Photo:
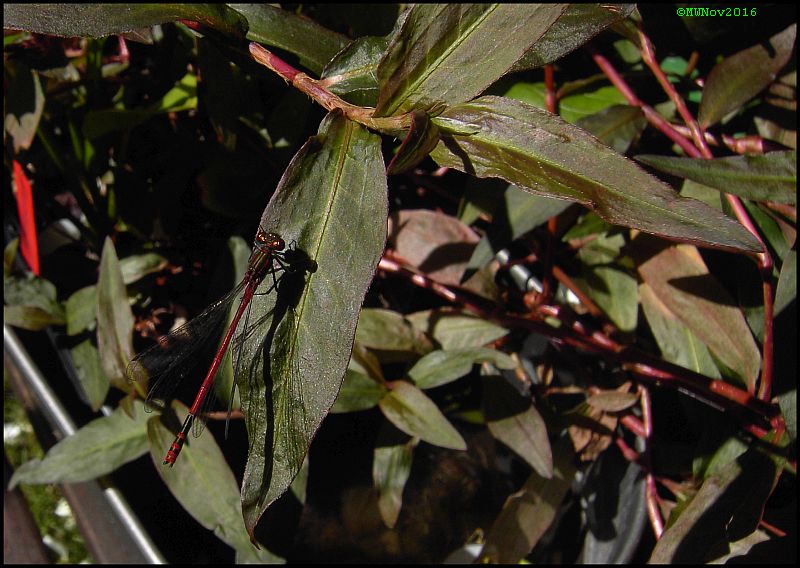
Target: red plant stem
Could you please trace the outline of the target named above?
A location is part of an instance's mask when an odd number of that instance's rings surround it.
[[[547,302],[551,296],[552,292],[551,262],[557,221],[557,216],[548,220],[547,227],[547,240],[545,245],[544,260],[544,276],[542,284],[542,291],[539,297],[539,301]],[[554,77],[554,69],[552,64],[548,64],[544,66],[545,92],[545,101],[546,109],[552,114],[557,114],[557,98]]]
[[[559,306],[539,306],[538,313],[542,316],[548,316],[562,319],[562,326],[557,329],[537,319],[507,313],[487,305],[480,300],[403,267],[391,259],[383,257],[377,266],[380,270],[404,277],[417,286],[430,290],[450,302],[460,305],[484,318],[512,328],[521,328],[544,335],[554,341],[562,343],[587,351],[605,354],[616,360],[623,368],[642,378],[657,384],[668,385],[696,397],[713,406],[732,412],[746,430],[761,438],[767,433],[761,424],[779,415],[779,411],[775,406],[754,397],[746,392],[720,380],[715,380],[665,361],[632,347],[626,347],[599,332],[588,330],[581,321],[566,322],[560,316]]]
[[[765,521],[762,518],[759,522],[759,526],[772,534],[777,537],[782,538],[786,536],[786,532]]]
[[[627,83],[605,57],[597,52],[590,44],[585,47],[597,65],[614,85],[623,95],[630,105],[639,107],[644,114],[646,119],[657,129],[683,149],[691,157],[700,158],[700,152],[677,131],[654,109],[640,100],[638,98]]]
[[[645,431],[644,426],[641,421],[637,417],[632,414],[626,414],[620,418],[620,424],[622,425],[635,435],[644,439],[645,435]]]
[[[696,121],[689,111],[683,99],[672,85],[659,65],[656,59],[653,46],[647,35],[640,28],[639,35],[641,46],[641,52],[643,60],[650,69],[670,99],[675,105],[678,112],[690,130],[695,146],[703,153],[704,157],[711,157],[704,135]]]
[[[639,100],[628,84],[605,57],[600,55],[590,44],[587,48],[595,62],[631,105],[639,106],[651,124],[680,146],[689,157],[709,159],[713,158],[701,130],[680,96],[666,78],[655,60],[649,38],[640,30],[639,34],[642,41],[642,57],[646,64],[651,68],[667,94],[675,102],[676,107],[691,131],[697,147],[692,145],[650,107]],[[763,251],[755,255],[762,281],[762,292],[764,300],[764,337],[762,349],[762,372],[758,383],[757,396],[764,401],[769,401],[771,394],[771,386],[773,370],[773,295],[772,276],[773,262],[756,227],[752,222],[738,197],[728,194],[724,194],[738,221],[759,241]],[[756,393],[755,385],[751,384],[749,388],[752,395]]]
[[[620,437],[615,437],[615,443],[619,449],[625,459],[640,466],[641,456],[633,449]]]
[[[556,94],[554,82],[554,72],[552,64],[548,64],[544,66],[545,82],[545,101],[546,109],[552,114],[557,114],[556,101]]]
[[[296,69],[256,42],[250,42],[248,47],[251,57],[257,62],[278,75],[294,87],[307,95],[328,111],[338,109],[349,119],[375,130],[396,132],[402,130],[408,130],[411,125],[412,118],[410,114],[388,117],[373,117],[374,109],[350,104],[328,90],[325,83],[313,79],[304,73]]]
[[[664,521],[661,516],[655,478],[652,472],[652,406],[649,391],[644,387],[640,385],[640,402],[642,413],[642,421],[644,429],[644,435],[645,449],[642,457],[646,468],[646,477],[645,496],[648,515],[655,535],[656,539],[660,539],[664,531]]]
[[[791,205],[772,202],[762,202],[765,206],[777,214],[795,223],[797,222],[796,207]]]
[[[758,397],[762,400],[768,401],[770,397],[773,366],[773,342],[772,323],[773,319],[772,260],[757,229],[751,220],[739,198],[726,192],[725,196],[735,215],[740,222],[760,243],[764,252],[757,254],[757,263],[761,274],[765,313],[764,318],[764,338],[762,350],[762,372],[758,387]],[[669,81],[656,60],[652,44],[646,34],[640,28],[639,35],[642,47],[641,51],[643,59],[675,105],[679,113],[690,130],[695,144],[703,159],[712,159],[713,155],[708,146],[699,125],[688,109],[683,99]],[[751,394],[755,393],[755,384],[750,384],[748,388]]]

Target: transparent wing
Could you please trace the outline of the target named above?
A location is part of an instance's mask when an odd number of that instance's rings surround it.
[[[129,364],[126,372],[129,379],[144,384],[149,383],[150,387],[146,400],[146,408],[150,410],[162,410],[184,377],[204,358],[199,355],[214,350],[222,328],[226,321],[230,306],[240,297],[245,285],[244,280],[234,289],[187,323],[159,339],[157,343],[134,357]]]

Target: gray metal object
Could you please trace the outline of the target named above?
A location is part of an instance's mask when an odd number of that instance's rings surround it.
[[[106,479],[87,482],[61,485],[62,490],[75,514],[77,522],[95,562],[100,563],[143,563],[158,564],[166,562],[122,496]],[[76,432],[76,425],[58,399],[12,329],[4,323],[4,365],[14,386],[49,426],[57,439],[62,439]]]

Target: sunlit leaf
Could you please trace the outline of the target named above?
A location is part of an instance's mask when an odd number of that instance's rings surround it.
[[[113,385],[127,391],[130,387],[126,375],[126,369],[133,354],[132,342],[133,318],[114,245],[110,239],[106,237],[100,263],[97,291],[97,331],[98,347],[104,372]]]
[[[636,254],[646,255],[647,260],[638,265],[639,275],[660,301],[704,343],[719,360],[735,373],[740,384],[751,386],[755,384],[761,364],[760,354],[741,310],[715,277],[709,272],[697,249],[689,245],[668,246],[637,239]]]
[[[369,409],[377,405],[380,400],[387,393],[386,388],[381,385],[371,378],[352,369],[348,369],[335,403],[331,409],[331,413],[343,413]]]
[[[109,390],[110,384],[103,371],[97,349],[92,343],[90,339],[86,339],[70,350],[76,374],[80,383],[87,402],[92,410],[98,411],[103,403]]]
[[[425,339],[420,332],[416,330],[402,314],[389,310],[377,308],[365,308],[360,312],[356,334],[357,341],[366,347],[387,351],[404,351],[421,353],[425,351]]]
[[[243,555],[244,560],[252,562],[274,562],[278,559],[265,549],[256,549],[250,541],[241,513],[237,481],[213,436],[208,433],[196,438],[191,438],[173,467],[162,466],[163,455],[175,436],[156,416],[147,422],[147,440],[155,468],[172,494],[184,508],[199,523],[229,545],[237,550],[237,558]],[[178,421],[186,418],[187,408],[176,401],[173,405]],[[148,417],[153,416],[140,412]]]
[[[30,147],[37,130],[44,106],[45,100],[38,74],[33,70],[20,63],[11,64],[7,63],[4,68],[6,73],[5,88],[5,111],[4,126],[5,132],[12,138],[14,155]],[[4,26],[6,23],[7,13],[4,9]]]
[[[587,400],[588,404],[598,409],[608,412],[618,412],[626,409],[634,405],[638,400],[638,395],[635,393],[615,391],[604,391],[591,395]]]
[[[260,225],[266,230],[278,232],[290,246],[299,267],[283,274],[276,294],[254,296],[250,320],[263,323],[244,342],[241,351],[248,379],[239,379],[243,412],[246,417],[250,447],[242,488],[242,509],[250,535],[263,511],[287,489],[300,468],[312,437],[337,397],[350,357],[360,308],[384,247],[386,233],[387,189],[379,138],[335,112],[324,120],[317,135],[309,140],[292,160],[263,215]]]
[[[441,412],[432,400],[425,395],[421,390],[409,383],[402,381],[395,381],[390,384],[390,392],[380,401],[379,406],[384,415],[400,430],[412,436],[416,436],[433,445],[459,450],[466,450],[466,444],[463,438]]]
[[[545,32],[560,16],[566,6],[562,4],[419,4],[414,6],[403,21],[401,30],[392,39],[378,70],[380,93],[375,116],[389,116],[399,114],[413,109],[426,110],[437,104],[456,104],[473,98],[506,73],[514,64]]]
[[[697,338],[691,330],[679,320],[659,298],[648,284],[644,283],[640,285],[640,295],[643,312],[646,318],[664,359],[668,361],[713,378],[720,378],[720,374],[705,344]]]
[[[531,404],[529,399],[521,396],[502,376],[485,376],[483,380],[484,396],[484,412],[488,428],[492,435],[510,448],[523,459],[543,478],[550,479],[553,475],[553,457],[545,423],[539,413]]]
[[[682,509],[676,521],[672,522],[656,545],[649,560],[652,563],[708,562],[728,552],[727,543],[744,538],[756,529],[763,513],[764,503],[772,489],[777,469],[775,462],[758,450],[751,449],[746,454],[707,478],[688,506]]]
[[[147,449],[146,422],[150,415],[144,412],[144,405],[140,402],[134,402],[135,412],[133,418],[121,409],[116,410],[108,416],[97,418],[71,435],[62,440],[50,449],[42,460],[33,460],[16,469],[9,486],[13,487],[18,483],[34,484],[53,483],[74,483],[91,480],[106,474],[110,473],[122,465],[143,455]]]
[[[247,22],[240,14],[223,4],[86,4],[9,4],[4,10],[4,28],[17,29],[52,35],[70,37],[98,37],[126,32],[133,32],[138,29],[183,19],[200,22],[231,36],[243,37],[247,28]]]
[[[362,106],[375,106],[378,95],[377,68],[388,44],[387,38],[378,37],[362,37],[356,39],[340,52],[325,67],[321,75],[322,83],[332,92],[342,97],[350,103]]]
[[[436,309],[409,314],[406,318],[417,329],[431,336],[440,344],[443,349],[456,349],[466,347],[480,347],[504,336],[509,332],[504,328],[487,320],[462,311],[445,309]]]
[[[40,331],[51,325],[63,325],[65,322],[64,317],[49,313],[36,306],[4,306],[3,315],[5,323],[24,329],[35,331]]]
[[[569,5],[561,16],[512,68],[513,72],[539,67],[553,62],[574,50],[615,22],[627,17],[635,8],[635,4],[617,4],[613,5],[589,3],[584,4],[575,3]]]
[[[402,494],[411,471],[413,456],[413,450],[416,445],[415,438],[410,438],[387,423],[379,433],[373,454],[373,465],[372,472],[374,484],[378,491],[378,506],[383,520],[387,527],[393,528],[396,524],[402,505]]]
[[[753,200],[763,200],[795,204],[797,183],[796,174],[796,151],[773,152],[762,155],[748,155],[709,159],[680,158],[652,155],[636,155],[637,160],[667,173],[689,179],[720,190]]]
[[[742,226],[702,203],[679,197],[673,190],[585,132],[540,109],[501,97],[486,96],[464,104],[452,107],[433,120],[441,130],[449,134],[431,154],[440,165],[455,168],[480,177],[499,177],[537,194],[576,201],[593,209],[608,222],[671,238],[726,249],[753,251],[761,250],[759,244]]]
[[[228,6],[241,14],[248,22],[247,38],[265,45],[276,47],[298,56],[301,64],[318,75],[337,53],[348,45],[349,39],[345,35],[334,32],[310,19],[274,5],[264,4],[229,4]]]
[[[575,472],[575,467],[572,462],[574,455],[563,439],[554,446],[554,464],[552,477],[548,479],[533,471],[521,489],[509,496],[502,510],[487,533],[481,559],[487,563],[516,563],[525,557],[542,537],[554,521],[560,506],[572,482]]]
[[[771,38],[767,42],[750,47],[727,58],[713,68],[706,79],[698,116],[701,127],[705,128],[719,121],[729,113],[737,109],[769,85],[788,61],[791,56],[795,42],[797,25],[793,24]]]
[[[408,372],[408,376],[413,379],[416,386],[422,389],[433,388],[453,381],[469,373],[474,364],[489,362],[502,369],[511,369],[517,365],[512,358],[503,352],[487,348],[465,348],[452,350],[436,350],[423,356]]]
[[[398,254],[421,272],[439,282],[446,284],[459,284],[467,261],[478,238],[474,230],[454,218],[444,214],[424,209],[403,209],[390,215],[391,226],[388,241]]]

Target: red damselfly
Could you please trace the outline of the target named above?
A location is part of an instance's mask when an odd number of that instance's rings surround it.
[[[219,332],[233,304],[239,299],[238,306],[219,346],[186,418],[162,462],[172,466],[180,453],[190,430],[197,436],[202,432],[204,424],[203,411],[223,360],[232,343],[238,344],[233,337],[247,332],[247,318],[239,325],[257,289],[268,273],[274,280],[265,294],[278,287],[277,271],[288,269],[284,240],[277,234],[259,228],[244,277],[234,289],[199,315],[182,326],[159,339],[158,343],[132,358],[127,370],[128,377],[141,383],[149,379],[153,382],[146,400],[148,407],[163,408],[167,396],[193,365],[196,356],[203,345],[207,345],[207,338]],[[236,384],[234,377],[232,392]]]

